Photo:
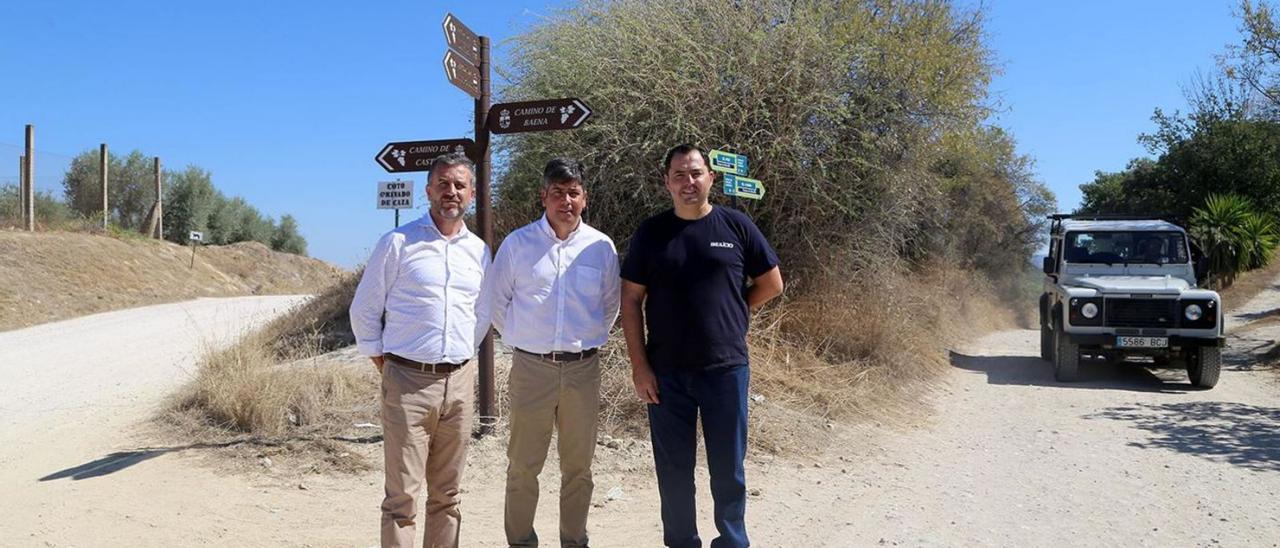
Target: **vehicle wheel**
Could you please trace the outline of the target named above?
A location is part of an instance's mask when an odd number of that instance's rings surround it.
[[[1212,346],[1206,346],[1186,350],[1186,360],[1188,376],[1192,385],[1199,388],[1213,388],[1219,380],[1221,367],[1221,348]]]
[[[1051,363],[1053,362],[1053,354],[1054,336],[1053,331],[1049,323],[1049,313],[1047,309],[1048,296],[1042,295],[1040,299],[1039,313],[1040,339],[1040,355],[1042,359]]]
[[[1054,371],[1055,379],[1060,382],[1072,382],[1077,381],[1080,355],[1078,345],[1070,341],[1069,336],[1060,330],[1054,330],[1055,348],[1053,358]]]

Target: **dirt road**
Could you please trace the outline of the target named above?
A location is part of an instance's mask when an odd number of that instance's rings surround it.
[[[201,493],[174,491],[184,480],[181,474],[133,482],[127,477],[97,482],[77,481],[104,476],[127,465],[158,456],[159,452],[138,451],[116,459],[111,454],[120,449],[136,450],[147,444],[132,434],[169,392],[189,377],[200,351],[225,344],[303,300],[299,295],[198,300],[112,312],[0,333],[0,494],[0,546],[61,545],[90,546],[125,545],[133,537],[125,524],[139,514],[134,508],[179,516]]]
[[[753,455],[748,459],[750,533],[755,546],[1277,546],[1280,539],[1280,388],[1275,371],[1258,371],[1252,351],[1280,338],[1280,322],[1261,321],[1280,314],[1280,282],[1234,313],[1228,366],[1217,389],[1192,391],[1181,372],[1104,368],[1086,369],[1083,383],[1054,383],[1049,365],[1037,359],[1037,333],[1018,330],[993,334],[952,352],[952,367],[929,402],[932,417],[915,426],[835,428],[830,447],[821,455],[788,458]],[[54,390],[27,398],[11,382],[24,381],[8,354],[0,357],[0,397],[8,410],[14,397],[39,410],[16,415],[6,409],[0,429],[0,544],[19,546],[374,546],[381,473],[331,476],[308,474],[285,459],[256,471],[229,473],[204,448],[151,448],[126,426],[145,419],[148,401],[177,379],[173,368],[142,394],[120,389],[107,402],[120,407],[73,407]],[[643,441],[628,440],[599,448],[591,529],[593,546],[661,546],[661,536],[649,449]],[[503,440],[490,438],[475,444],[464,485],[464,546],[501,546]],[[547,545],[555,544],[554,457],[548,463],[537,526]],[[111,386],[80,372],[60,378],[87,394]],[[700,490],[704,539],[714,538],[705,486]],[[119,346],[141,352],[149,348],[120,335]],[[0,352],[13,352],[12,333],[0,334]],[[377,461],[379,445],[352,447]],[[699,485],[706,486],[705,468],[699,469]],[[127,328],[143,341],[155,337]]]

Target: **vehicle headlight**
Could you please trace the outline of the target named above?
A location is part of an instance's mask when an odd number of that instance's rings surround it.
[[[1198,321],[1203,315],[1203,310],[1199,304],[1190,304],[1184,308],[1184,316],[1191,321]]]
[[[1088,319],[1092,319],[1097,317],[1099,310],[1098,306],[1094,303],[1090,302],[1085,304],[1081,307],[1080,311],[1083,316]]]

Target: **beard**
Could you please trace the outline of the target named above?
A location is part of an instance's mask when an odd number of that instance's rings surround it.
[[[462,218],[465,214],[465,208],[460,204],[442,204],[435,207],[435,211],[440,217],[451,220]]]

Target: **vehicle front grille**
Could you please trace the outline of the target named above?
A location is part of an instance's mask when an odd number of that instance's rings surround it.
[[[1173,299],[1140,299],[1117,298],[1105,300],[1105,325],[1113,327],[1138,327],[1171,328],[1175,327],[1177,322],[1177,301]]]

